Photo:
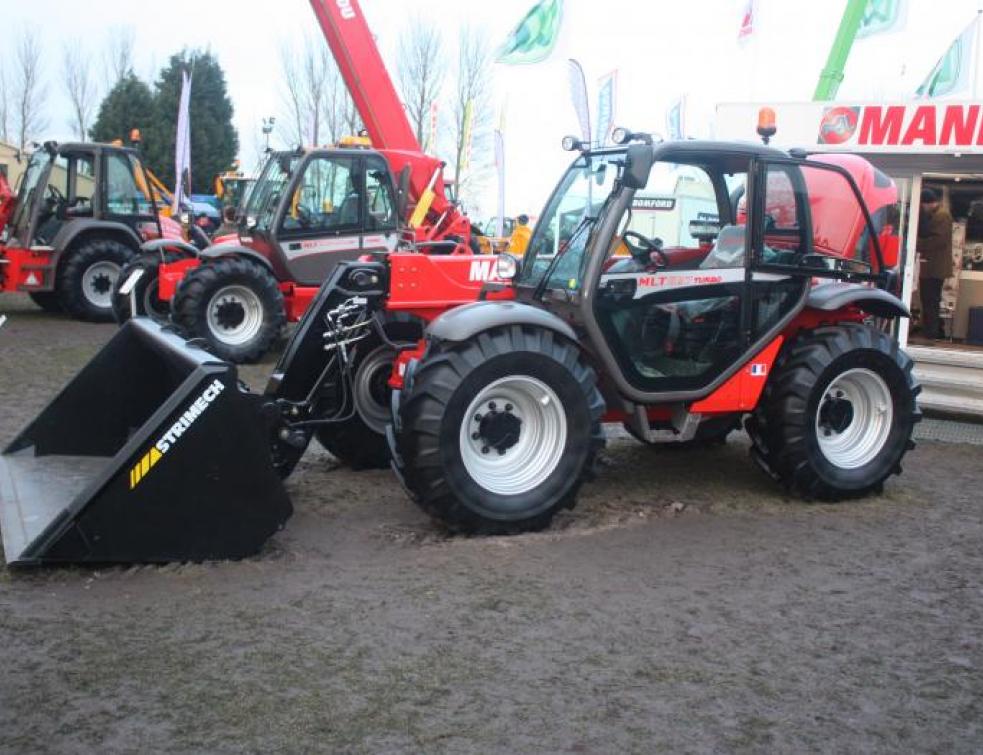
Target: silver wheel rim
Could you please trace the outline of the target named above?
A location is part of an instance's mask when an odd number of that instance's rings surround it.
[[[207,308],[207,324],[210,332],[221,343],[232,346],[245,344],[257,336],[263,325],[263,306],[257,294],[247,287],[239,285],[231,285],[222,288],[212,296]]]
[[[564,453],[567,437],[567,422],[564,409],[555,392],[540,380],[527,376],[510,376],[495,381],[482,389],[470,404],[461,424],[459,441],[463,464],[474,482],[489,492],[501,495],[519,495],[536,488],[554,472]],[[517,438],[503,441],[497,431],[501,426],[517,428]],[[520,423],[506,419],[508,414]]]
[[[380,346],[363,359],[356,373],[354,381],[354,397],[356,409],[367,426],[378,434],[383,434],[387,425],[391,419],[391,410],[389,402],[388,379],[391,372],[394,356],[392,350],[385,346]]]
[[[109,309],[112,305],[112,293],[120,272],[120,266],[116,263],[103,260],[90,265],[82,274],[82,293],[88,303],[95,307],[102,309]]]
[[[143,306],[144,314],[159,322],[167,321],[169,318],[169,306],[167,302],[162,302],[158,296],[159,289],[158,284],[158,280],[154,277],[144,289],[143,298]]]
[[[881,376],[868,369],[858,368],[849,370],[836,377],[827,388],[820,400],[815,423],[819,449],[828,461],[839,468],[852,469],[862,467],[875,459],[887,443],[893,423],[893,403],[890,390]]]

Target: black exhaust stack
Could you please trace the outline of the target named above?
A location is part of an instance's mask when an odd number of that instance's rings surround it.
[[[257,553],[268,538],[282,526],[292,513],[292,506],[272,463],[268,427],[262,412],[264,399],[239,388],[236,369],[145,318],[129,320],[103,349],[0,455],[0,527],[7,564],[21,565],[54,562],[154,562],[240,558]]]

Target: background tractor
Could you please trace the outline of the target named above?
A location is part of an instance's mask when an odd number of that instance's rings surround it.
[[[103,144],[47,142],[30,156],[0,247],[0,291],[28,293],[37,304],[47,311],[63,311],[80,320],[112,321],[112,290],[122,266],[134,256],[143,242],[164,237],[180,238],[178,223],[158,217],[146,171],[136,150]]]
[[[153,245],[123,276],[124,283],[135,270],[140,276],[117,295],[117,309],[121,320],[131,314],[163,317],[168,315],[187,337],[202,339],[217,356],[238,363],[260,360],[278,338],[285,323],[299,319],[336,263],[364,254],[395,249],[397,233],[404,233],[417,249],[427,253],[469,255],[479,249],[468,218],[448,196],[441,161],[423,153],[356,0],[343,3],[311,2],[368,136],[345,139],[341,149],[302,149],[272,154],[247,199],[237,239],[221,239],[201,252],[188,245]],[[469,267],[451,266],[466,272],[462,282],[468,284]]]

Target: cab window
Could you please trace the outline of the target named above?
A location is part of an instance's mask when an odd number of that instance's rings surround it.
[[[282,223],[284,231],[327,232],[358,231],[361,227],[361,198],[355,160],[351,158],[314,158],[308,164],[300,182],[293,194]]]
[[[140,188],[140,184],[144,182],[139,164],[132,156],[125,153],[111,152],[106,155],[105,208],[110,215],[137,215],[141,216],[152,215],[154,210],[149,193]]]
[[[389,230],[396,228],[396,216],[392,185],[388,168],[384,162],[374,157],[366,160],[366,199],[367,203],[366,230],[371,231]]]

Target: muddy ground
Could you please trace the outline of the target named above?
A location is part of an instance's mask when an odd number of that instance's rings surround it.
[[[387,472],[352,473],[313,448],[289,482],[297,513],[261,556],[244,562],[123,568],[0,571],[0,750],[11,752],[258,752],[279,751],[424,752],[881,751],[980,752],[983,744],[983,451],[979,446],[922,443],[881,497],[843,505],[808,505],[787,499],[748,459],[746,438],[704,453],[648,449],[623,438],[609,443],[600,478],[585,488],[578,508],[545,533],[505,539],[450,538],[416,510]],[[4,296],[0,308],[12,318],[0,332],[0,442],[9,439],[113,332],[113,326],[85,325],[41,313],[17,297]],[[257,386],[268,366],[245,371]]]

